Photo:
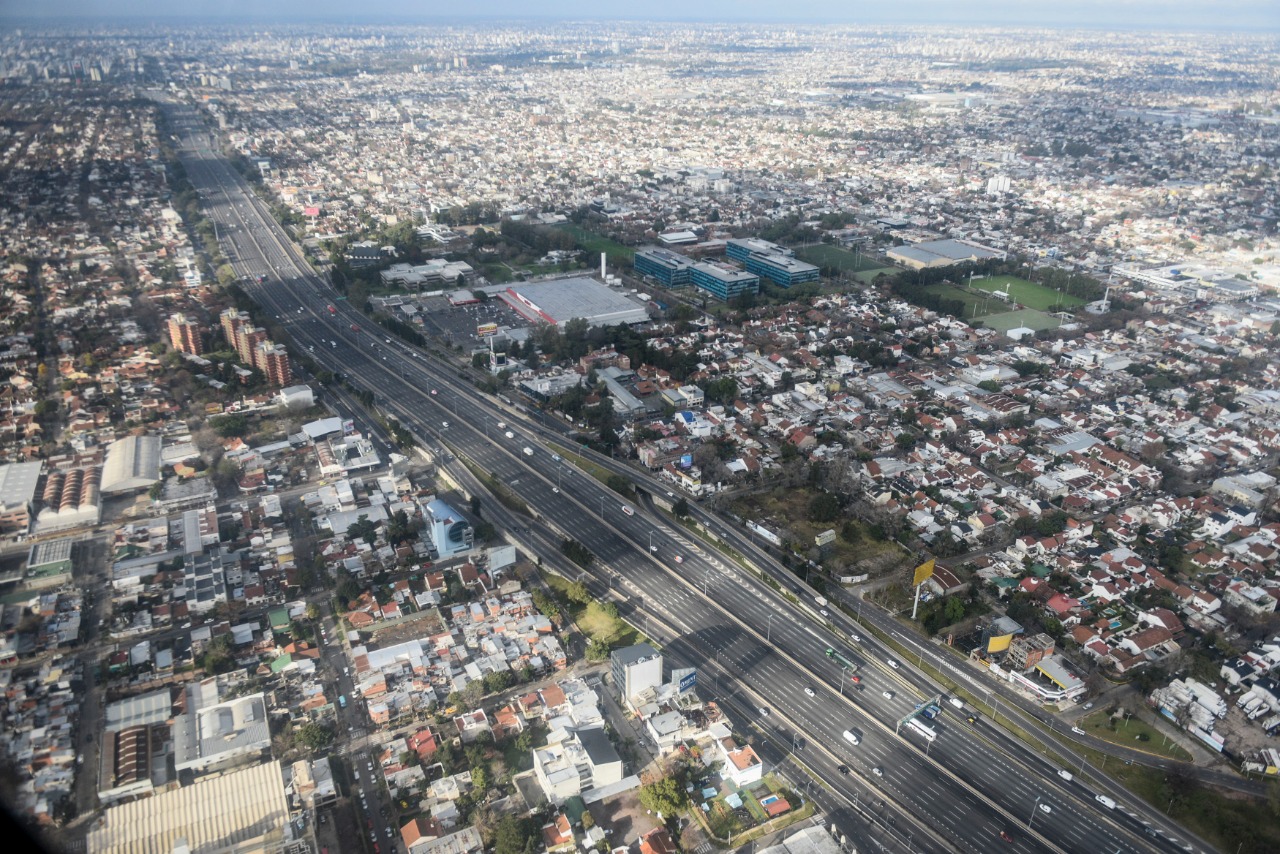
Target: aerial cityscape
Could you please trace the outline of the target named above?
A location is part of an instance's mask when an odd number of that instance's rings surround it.
[[[45,850],[78,854],[569,854],[855,854],[859,852],[1276,852],[1280,839],[1280,31],[1263,3],[1102,4],[906,4],[853,23],[814,1],[792,10],[661,4],[646,12],[555,2],[537,19],[495,2],[471,19],[407,19],[375,0],[363,22],[324,0],[270,20],[245,3],[188,10],[129,0],[100,20],[101,3],[56,0],[41,19],[0,14],[0,781],[7,820]]]

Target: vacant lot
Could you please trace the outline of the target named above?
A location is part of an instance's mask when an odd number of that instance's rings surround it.
[[[973,288],[991,292],[1007,290],[1012,301],[1027,307],[1044,311],[1068,309],[1084,304],[1084,300],[1018,277],[1005,275],[973,280],[971,284]]]
[[[869,527],[845,514],[830,522],[815,523],[809,520],[810,503],[820,493],[802,488],[775,491],[744,496],[736,500],[732,511],[745,520],[752,520],[768,528],[779,531],[780,536],[791,539],[803,554],[815,545],[814,536],[824,531],[834,529],[838,535],[836,541],[826,548],[820,562],[828,571],[853,567],[898,551],[896,543],[878,539]],[[857,534],[853,540],[846,540],[844,533]],[[846,522],[852,523],[846,532]]]

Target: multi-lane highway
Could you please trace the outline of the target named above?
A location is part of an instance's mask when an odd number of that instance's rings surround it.
[[[456,370],[381,334],[317,278],[241,179],[216,154],[194,109],[171,105],[171,125],[181,134],[183,160],[242,276],[267,279],[248,288],[318,364],[342,372],[375,393],[378,405],[431,445],[445,445],[509,486],[534,509],[535,527],[579,540],[598,557],[592,572],[633,604],[637,615],[650,614],[678,634],[665,640],[664,653],[673,660],[692,662],[734,684],[750,722],[768,733],[779,726],[804,738],[803,762],[849,804],[884,801],[905,811],[897,838],[912,850],[987,851],[1007,844],[1010,850],[1127,852],[1191,850],[1160,833],[1148,836],[1141,822],[1099,802],[1082,779],[1065,779],[1045,759],[987,723],[969,724],[945,703],[931,743],[894,724],[938,690],[906,662],[890,662],[891,654],[868,635],[852,640],[856,627],[839,612],[820,620],[810,602],[802,608],[641,505],[608,490],[548,449],[515,410],[481,396]],[[861,684],[854,685],[826,653],[828,646],[861,666]],[[859,736],[857,746],[843,738],[846,730]]]

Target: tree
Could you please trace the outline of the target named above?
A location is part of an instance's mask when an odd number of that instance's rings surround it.
[[[475,791],[482,792],[488,788],[489,783],[487,770],[485,765],[481,764],[477,764],[472,766],[470,770],[472,786]]]
[[[472,495],[469,501],[472,514],[479,518],[482,514],[482,503],[480,497],[477,495]]]
[[[643,787],[640,792],[640,802],[647,809],[660,814],[665,818],[670,818],[681,813],[688,803],[688,797],[680,780],[673,775],[661,779]]]
[[[377,535],[377,524],[371,521],[366,514],[361,514],[356,521],[350,524],[346,532],[347,537],[352,540],[363,539],[367,544],[371,545],[376,541]]]
[[[944,611],[944,616],[949,626],[963,619],[965,611],[963,602],[957,597],[949,597],[945,600]]]
[[[311,750],[321,750],[330,746],[334,740],[334,733],[328,726],[318,723],[306,723],[295,731],[296,741]]]
[[[831,522],[837,518],[840,510],[840,504],[837,496],[828,492],[822,492],[811,500],[808,510],[809,521],[824,523]]]
[[[608,644],[596,639],[591,639],[585,653],[585,657],[591,661],[603,661],[609,658],[611,651]]]
[[[533,854],[540,849],[540,836],[538,823],[530,818],[521,818],[509,814],[503,816],[497,823],[494,833],[494,854]]]
[[[678,517],[683,518],[689,516],[689,505],[686,498],[682,496],[673,504],[672,512]]]
[[[570,601],[580,604],[585,604],[590,601],[591,597],[585,583],[579,580],[572,583],[567,587],[565,594]]]
[[[164,481],[160,480],[151,485],[148,490],[148,497],[153,501],[158,500],[163,493],[164,487]]]

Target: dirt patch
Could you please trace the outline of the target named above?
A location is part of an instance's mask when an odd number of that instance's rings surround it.
[[[660,825],[655,815],[649,814],[639,799],[639,789],[631,790],[591,805],[588,809],[597,826],[611,830],[613,840],[627,840],[636,839]]]

